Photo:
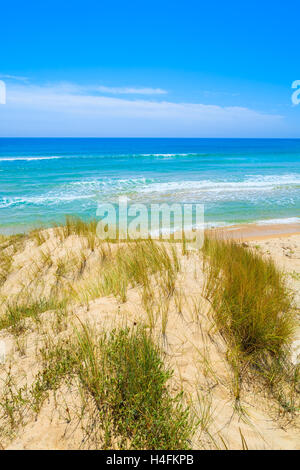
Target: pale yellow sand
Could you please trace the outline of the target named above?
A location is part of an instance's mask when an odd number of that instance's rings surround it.
[[[183,389],[201,423],[192,444],[193,449],[213,449],[217,448],[242,449],[242,433],[249,449],[300,449],[300,427],[299,416],[290,421],[286,417],[278,415],[274,402],[258,384],[249,383],[244,385],[242,396],[243,415],[235,409],[232,388],[233,375],[226,359],[226,345],[212,323],[209,304],[202,296],[204,277],[198,254],[192,253],[188,256],[181,256],[182,268],[176,284],[176,299],[171,299],[165,340],[161,334],[161,318],[157,318],[156,335],[174,371],[174,376],[171,383],[173,392]],[[79,400],[77,390],[62,387],[55,398],[51,395],[36,419],[29,419],[13,439],[5,438],[0,443],[4,449],[69,449],[89,447],[89,443],[83,442],[83,435],[76,418]],[[78,307],[71,313],[64,330],[57,335],[65,335],[79,319],[90,322],[96,328],[109,329],[114,325],[126,323],[133,327],[138,321],[145,322],[147,317],[142,307],[139,288],[129,289],[127,302],[121,304],[113,297],[100,298],[89,302],[88,306]],[[43,313],[40,330],[33,322],[24,339],[25,345],[22,354],[13,336],[5,331],[0,332],[0,340],[5,341],[10,359],[5,366],[0,366],[0,393],[10,362],[13,375],[18,382],[30,382],[38,367],[36,360],[36,350],[42,340],[42,334],[51,331],[52,313]],[[300,308],[300,235],[285,235],[265,239],[252,240],[251,233],[247,243],[254,246],[265,256],[271,256],[286,273],[288,283],[296,295],[297,307]],[[33,270],[32,287],[41,295],[34,276],[33,260],[38,262],[41,247],[36,246],[30,241],[23,252],[13,260],[15,269],[0,291],[1,296],[10,296],[20,291],[22,283]],[[61,244],[53,235],[42,247],[44,251],[50,250],[55,263],[42,273],[44,283],[40,290],[48,291],[55,281],[55,264],[63,255],[80,249],[80,239],[74,235]],[[99,260],[96,253],[88,256],[88,274],[92,273]],[[66,407],[72,415],[71,423],[66,417]],[[294,340],[300,339],[300,334]]]
[[[239,240],[260,240],[270,238],[283,238],[288,237],[292,235],[300,235],[300,226],[299,222],[294,224],[265,224],[260,225],[254,224],[249,224],[230,226],[222,228],[212,229],[211,232],[221,234],[225,236]]]

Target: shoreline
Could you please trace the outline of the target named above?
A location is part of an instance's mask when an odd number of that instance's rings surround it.
[[[220,234],[225,237],[231,238],[243,241],[247,241],[262,240],[276,238],[285,238],[294,235],[300,235],[300,223],[282,224],[267,224],[261,225],[253,223],[248,224],[242,224],[222,227],[214,228],[207,231],[214,234]]]
[[[204,232],[211,234],[224,237],[225,238],[230,238],[241,241],[247,241],[262,240],[276,238],[284,238],[295,235],[300,235],[300,223],[280,223],[260,224],[252,222],[254,223],[239,224],[216,227],[206,228]],[[46,230],[51,229],[52,225],[43,227],[42,223],[37,227],[32,226],[30,229],[24,230],[9,230],[8,226],[5,231],[0,229],[0,236],[2,235],[7,237],[20,234],[25,234],[37,229]],[[154,236],[153,239],[157,239]]]

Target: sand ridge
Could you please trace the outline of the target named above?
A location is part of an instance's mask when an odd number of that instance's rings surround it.
[[[243,449],[242,435],[250,449],[300,449],[300,430],[299,415],[290,420],[276,412],[274,403],[259,384],[246,383],[242,395],[242,411],[237,409],[232,390],[233,375],[227,359],[227,346],[213,323],[210,304],[203,296],[204,277],[201,255],[191,252],[184,257],[179,251],[181,268],[176,281],[176,290],[168,308],[167,331],[162,335],[162,318],[157,314],[155,329],[155,335],[168,362],[174,371],[170,385],[173,392],[183,391],[199,423],[192,445],[193,449]],[[62,449],[93,448],[94,444],[86,439],[78,421],[79,399],[75,384],[63,386],[45,402],[38,416],[25,416],[24,423],[13,436],[6,436],[0,439],[3,449]],[[84,281],[89,280],[97,271],[101,256],[98,252],[92,252],[82,239],[74,235],[62,242],[53,232],[41,247],[32,241],[27,242],[23,250],[14,257],[12,272],[0,290],[1,297],[5,302],[9,296],[19,295],[24,287],[24,279],[30,278],[30,290],[39,296],[47,294],[56,286],[58,261],[67,257],[71,260],[81,249],[85,251]],[[147,322],[139,287],[129,288],[126,302],[122,303],[112,296],[96,298],[72,307],[61,331],[55,333],[57,337],[68,335],[79,321],[89,324],[95,329],[110,329],[117,325],[128,325],[133,328],[140,322]],[[53,333],[54,314],[50,311],[42,314],[38,325],[28,318],[28,328],[23,338],[23,347],[17,344],[15,336],[7,330],[0,331],[0,340],[5,342],[8,354],[7,364],[0,366],[0,394],[4,391],[9,366],[16,382],[20,384],[30,383],[39,368],[37,352],[49,332]],[[289,285],[296,295],[297,308],[300,309],[300,234],[245,242],[266,256],[271,256],[281,269],[285,271]],[[34,266],[39,264],[42,250],[46,255],[51,251],[52,261],[39,272],[38,283]],[[77,283],[77,279],[65,273],[66,286]],[[67,416],[66,408],[72,417]],[[300,337],[297,332],[296,342]]]

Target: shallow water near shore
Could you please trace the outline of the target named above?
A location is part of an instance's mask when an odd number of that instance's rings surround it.
[[[278,224],[296,224],[300,222],[300,140],[278,139],[61,139],[7,139],[0,139],[0,233],[8,233],[26,230],[36,225],[48,225],[62,222],[67,213],[87,219],[95,217],[98,203],[117,202],[119,196],[128,196],[129,203],[140,202],[149,205],[153,203],[204,203],[206,227],[254,223],[261,225]]]

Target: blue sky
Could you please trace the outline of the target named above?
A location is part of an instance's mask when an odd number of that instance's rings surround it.
[[[221,1],[207,2],[190,0],[182,1],[106,1],[16,1],[1,3],[0,56],[0,79],[6,83],[7,103],[0,106],[0,136],[133,136],[224,137],[300,137],[300,107],[292,104],[292,82],[300,78],[299,30],[300,26],[300,5],[293,1]]]

